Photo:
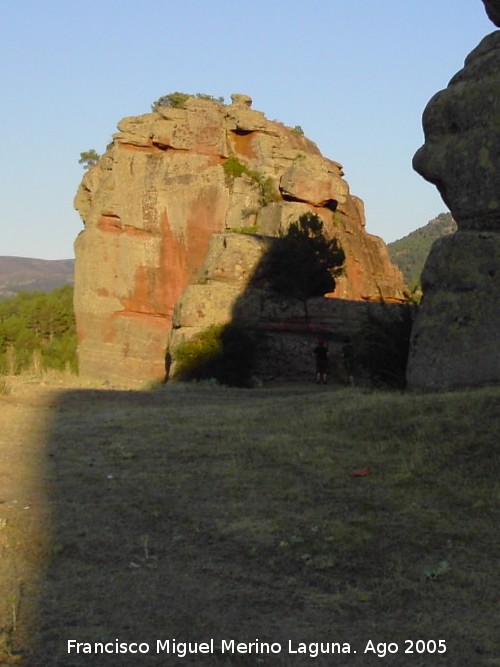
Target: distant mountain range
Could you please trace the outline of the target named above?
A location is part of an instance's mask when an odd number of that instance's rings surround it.
[[[49,291],[65,284],[74,284],[74,260],[70,259],[62,260],[43,260],[39,259],[7,256],[0,256],[0,300],[14,296],[21,291]],[[403,238],[388,244],[388,248],[391,259],[401,270],[409,287],[419,283],[421,272],[430,249],[435,240],[444,235],[454,233],[457,227],[450,213],[441,213],[426,225],[412,232]]]
[[[70,259],[64,260],[46,260],[30,258],[6,256],[0,256],[0,300],[14,296],[21,291],[49,291],[66,284],[74,284],[74,260]]]
[[[420,283],[420,276],[431,247],[435,241],[442,236],[453,233],[458,229],[450,213],[441,213],[424,226],[412,232],[403,238],[388,244],[388,248],[391,259],[401,270],[407,283],[411,288]]]

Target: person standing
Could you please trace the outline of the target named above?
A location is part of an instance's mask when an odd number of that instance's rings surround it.
[[[327,380],[328,366],[328,348],[324,340],[320,339],[317,345],[313,351],[316,357],[316,382],[326,384]]]
[[[342,354],[344,367],[347,383],[351,386],[355,386],[354,375],[354,371],[355,355],[353,346],[349,338],[345,338],[342,350]]]

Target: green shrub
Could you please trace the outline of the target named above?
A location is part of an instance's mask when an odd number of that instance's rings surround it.
[[[209,94],[203,93],[198,93],[194,96],[198,99],[212,101],[216,102],[220,104],[224,104],[224,98],[223,96],[215,97]]]
[[[363,331],[353,342],[356,365],[368,372],[371,382],[376,386],[397,389],[404,389],[406,384],[406,371],[408,359],[411,332],[415,310],[410,304],[404,307],[397,308],[383,303],[383,314],[378,317],[370,313],[367,325]]]
[[[244,226],[230,229],[229,231],[233,233],[252,235],[253,235],[257,234],[259,230],[258,225],[251,225],[247,226]]]
[[[224,163],[223,167],[225,174],[231,177],[236,178],[240,177],[244,174],[249,174],[250,170],[246,166],[242,164],[236,156],[229,156]]]
[[[223,384],[231,386],[249,386],[254,364],[255,347],[254,343],[246,328],[239,324],[232,323],[225,325],[213,325],[182,344],[176,349],[174,357],[176,365],[174,380],[187,381],[198,381],[214,379]]]
[[[237,157],[233,155],[227,158],[223,165],[223,168],[226,175],[233,178],[238,178],[245,174],[260,187],[262,204],[264,206],[272,202],[281,200],[281,196],[276,187],[271,177],[265,177],[257,171],[249,168],[245,165],[241,163]]]
[[[161,97],[152,104],[151,108],[153,112],[157,112],[160,107],[175,108],[183,108],[186,102],[191,96],[191,95],[179,92],[174,92]]]
[[[223,104],[225,99],[221,97],[216,98],[211,95],[203,93],[198,93],[194,95],[178,92],[173,92],[161,97],[152,104],[151,108],[153,112],[157,112],[160,107],[175,108],[184,108],[186,102],[189,98],[194,97],[200,99],[214,101]]]

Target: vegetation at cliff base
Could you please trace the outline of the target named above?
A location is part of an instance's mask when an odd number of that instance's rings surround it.
[[[73,310],[73,288],[67,285],[48,292],[22,292],[18,296],[0,302],[0,374],[16,374],[28,369],[42,370],[46,367],[60,370],[69,369],[76,373],[77,366],[75,320]]]
[[[255,344],[245,327],[237,323],[231,323],[226,325],[213,325],[181,344],[175,351],[176,371],[173,379],[179,381],[189,381],[214,380],[224,385],[244,387],[250,384],[253,367],[255,348]]]

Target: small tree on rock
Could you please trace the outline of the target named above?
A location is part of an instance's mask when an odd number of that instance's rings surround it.
[[[291,224],[286,233],[280,236],[268,255],[266,263],[266,273],[270,288],[283,295],[303,301],[305,305],[309,298],[323,295],[334,290],[336,283],[335,278],[342,273],[345,255],[336,238],[327,238],[324,233],[322,220],[315,214],[308,213],[301,215],[297,222]]]
[[[100,159],[100,155],[93,149],[88,150],[80,153],[79,165],[80,163],[86,170],[98,163]]]

